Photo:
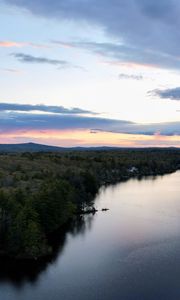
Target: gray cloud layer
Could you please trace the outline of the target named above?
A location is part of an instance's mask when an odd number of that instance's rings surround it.
[[[119,79],[126,79],[139,80],[143,80],[143,76],[141,75],[137,75],[131,74],[131,75],[123,73],[121,73],[120,75],[119,73],[119,77],[118,75]]]
[[[180,87],[175,87],[177,88],[166,89],[164,90],[156,89],[150,92],[148,92],[152,95],[158,96],[159,97],[163,99],[178,100],[179,102],[180,98]]]
[[[159,134],[164,135],[180,135],[180,122],[165,123],[147,124],[137,124],[129,121],[109,119],[105,118],[95,117],[91,117],[75,114],[41,114],[17,112],[12,111],[10,112],[4,112],[0,113],[0,133],[5,133],[10,132],[16,130],[21,130],[25,131],[32,130],[60,130],[67,129],[71,130],[76,129],[86,129],[96,131],[104,131],[118,133],[138,134],[149,135]]]
[[[18,61],[26,63],[32,63],[47,64],[54,65],[62,67],[67,67],[71,65],[67,62],[68,61],[52,59],[44,57],[38,57],[27,54],[21,53],[12,53],[11,56],[14,56]]]
[[[29,1],[25,0],[4,0],[4,2],[25,8],[35,14],[59,19],[72,20],[86,22],[97,25],[104,29],[107,33],[116,38],[121,44],[96,44],[90,46],[100,50],[119,59],[129,61],[154,65],[171,68],[180,68],[179,50],[180,46],[180,34],[179,30],[180,24],[180,4],[179,0],[113,0],[84,0],[86,1],[78,0],[33,0]]]
[[[150,48],[143,48],[138,45],[124,44],[116,42],[112,43],[104,42],[81,41],[79,42],[69,42],[69,46],[82,48],[90,51],[105,57],[107,57],[119,62],[126,63],[133,63],[150,67],[176,69],[180,68],[180,58],[169,54],[164,52],[163,53]],[[53,43],[63,46],[64,42],[60,41],[53,41]]]
[[[71,108],[69,109],[62,106],[52,106],[40,104],[36,105],[23,104],[7,103],[0,103],[0,111],[19,111],[26,112],[37,111],[53,113],[64,114],[96,114],[96,113],[91,111],[85,110],[78,108]]]

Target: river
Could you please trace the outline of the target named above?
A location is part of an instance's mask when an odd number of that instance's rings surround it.
[[[46,263],[25,265],[20,263],[18,265],[1,260],[0,265],[0,300],[123,300],[180,300],[180,170],[178,172],[168,175],[153,177],[147,177],[140,180],[133,179],[111,186],[101,188],[95,200],[95,206],[99,211],[94,215],[86,215],[84,219],[80,221],[60,237],[57,243],[56,255]],[[101,211],[102,208],[110,208],[105,212]]]

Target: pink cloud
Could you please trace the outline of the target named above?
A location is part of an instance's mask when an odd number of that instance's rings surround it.
[[[51,47],[43,44],[38,44],[30,42],[23,42],[7,41],[0,41],[0,47],[9,48],[15,47],[19,48],[24,47],[28,47],[28,46],[36,48],[47,48]]]

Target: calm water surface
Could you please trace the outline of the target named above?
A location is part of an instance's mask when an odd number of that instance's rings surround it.
[[[56,254],[51,261],[37,265],[23,266],[14,266],[5,262],[0,262],[0,300],[94,300],[98,299],[107,300],[176,300],[180,299],[180,171],[173,174],[154,178],[150,177],[140,180],[132,179],[127,182],[101,189],[95,200],[95,206],[99,209],[106,207],[111,210],[104,212],[100,211],[93,216],[88,215],[71,230],[62,236],[59,241],[59,247]]]

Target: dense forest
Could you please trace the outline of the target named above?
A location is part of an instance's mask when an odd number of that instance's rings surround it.
[[[148,175],[155,175],[169,173],[180,169],[180,150],[176,149],[141,149],[133,150],[129,149],[125,150],[94,151],[71,151],[42,153],[44,152],[32,153],[28,152],[24,153],[0,153],[0,254],[19,258],[34,259],[51,254],[52,248],[49,242],[49,236],[55,231],[63,226],[78,215],[86,212],[89,208],[93,206],[93,199],[100,186],[126,180],[131,177],[140,177]]]

